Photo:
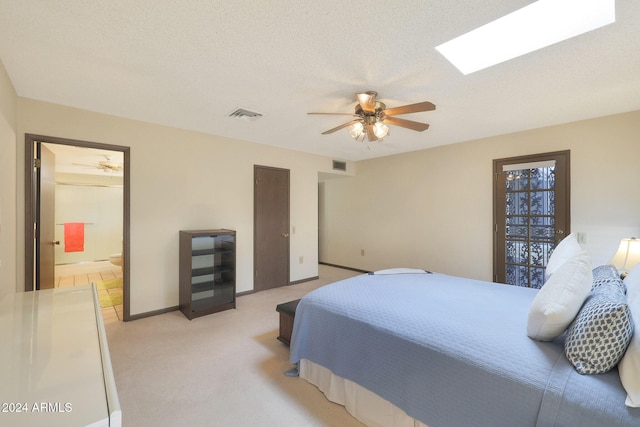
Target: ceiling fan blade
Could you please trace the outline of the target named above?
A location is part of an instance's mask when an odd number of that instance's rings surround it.
[[[324,132],[321,133],[324,135],[329,134],[344,128],[352,125],[359,122],[359,120],[353,120],[349,122],[348,122],[334,128],[328,130]]]
[[[376,97],[377,93],[373,91],[369,91],[362,93],[356,93],[355,96],[363,111],[370,112],[375,112]]]
[[[430,102],[423,102],[419,103],[402,106],[386,109],[382,111],[385,115],[390,116],[395,115],[399,115],[418,112],[429,111],[435,110],[436,106]]]
[[[371,142],[378,140],[377,136],[375,134],[373,129],[373,125],[366,125],[366,130],[368,141]]]
[[[86,164],[76,163],[72,163],[72,165],[79,166],[83,166],[87,168],[93,168],[100,169],[100,166],[95,164]]]
[[[355,114],[351,113],[339,113],[321,112],[309,112],[308,115],[335,115],[352,116],[356,116]]]
[[[423,131],[429,128],[429,124],[403,119],[395,117],[385,117],[382,121],[386,124],[398,126],[406,128],[417,131]]]

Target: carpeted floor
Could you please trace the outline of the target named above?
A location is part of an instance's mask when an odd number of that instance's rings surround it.
[[[149,426],[338,426],[342,427],[361,426],[342,406],[329,402],[316,387],[299,378],[285,377],[284,372],[293,366],[288,363],[289,348],[277,340],[279,316],[275,309],[277,304],[299,298],[317,287],[358,274],[352,271],[319,265],[320,279],[295,285],[268,290],[237,298],[237,308],[199,318],[189,321],[178,311],[129,322],[120,322],[106,325],[109,346],[123,417],[123,425],[140,427]]]

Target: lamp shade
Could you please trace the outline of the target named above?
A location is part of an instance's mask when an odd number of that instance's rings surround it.
[[[640,240],[634,237],[630,238],[621,239],[618,249],[610,261],[621,273],[630,271],[636,264],[640,263]]]
[[[364,134],[364,127],[362,123],[358,122],[355,122],[350,128],[349,132],[352,138],[357,139]]]
[[[374,126],[373,131],[374,133],[377,138],[382,139],[388,134],[389,130],[388,125],[387,127],[384,123],[378,122],[376,122]]]

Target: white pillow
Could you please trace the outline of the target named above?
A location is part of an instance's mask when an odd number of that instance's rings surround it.
[[[627,393],[625,404],[630,407],[640,407],[640,264],[631,270],[624,280],[627,290],[627,304],[630,310],[634,325],[634,334],[628,347],[622,359],[618,365],[618,369],[621,381]]]
[[[376,275],[397,274],[423,274],[427,273],[426,271],[421,269],[407,268],[393,268],[391,269],[379,270],[372,273]]]
[[[563,333],[574,319],[587,297],[592,287],[593,277],[590,259],[585,251],[568,260],[554,272],[550,279],[543,285],[536,295],[530,307],[527,324],[527,334],[530,338],[541,341],[551,341]]]
[[[559,268],[568,260],[582,253],[582,249],[578,242],[574,233],[571,233],[562,240],[554,249],[548,261],[545,271],[545,280],[548,280],[555,271]]]

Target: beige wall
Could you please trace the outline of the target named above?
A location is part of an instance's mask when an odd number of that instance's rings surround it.
[[[0,299],[8,293],[16,292],[16,271],[17,267],[16,260],[16,166],[15,162],[16,152],[17,104],[17,95],[3,65],[0,60]]]
[[[24,198],[22,176],[24,133],[29,133],[119,145],[131,147],[131,283],[130,290],[131,316],[178,305],[178,231],[182,229],[225,228],[236,229],[238,238],[237,269],[237,291],[241,292],[253,290],[253,165],[257,164],[291,169],[291,226],[297,230],[291,234],[291,281],[301,280],[318,275],[317,186],[319,172],[331,172],[331,159],[272,147],[151,124],[23,98],[18,98],[18,183],[18,230],[22,230]],[[20,235],[17,266],[23,265],[24,240]]]
[[[492,159],[570,149],[572,181],[572,230],[587,233],[586,248],[596,263],[608,261],[620,238],[640,234],[640,194],[636,187],[640,173],[635,161],[640,155],[640,111],[458,144],[349,164],[349,171],[357,170],[357,176],[323,181],[321,185],[321,218],[320,261],[367,269],[406,266],[421,267],[467,277],[492,279]],[[177,306],[178,230],[214,227],[235,228],[238,232],[238,292],[253,289],[253,164],[291,169],[291,225],[297,229],[291,236],[291,281],[317,276],[318,244],[318,173],[331,172],[331,159],[240,141],[120,118],[18,97],[4,69],[0,67],[0,260],[0,296],[24,285],[24,210],[23,150],[24,132],[127,146],[131,147],[131,315]]]
[[[640,168],[637,163],[640,156],[640,111],[628,113],[500,136],[399,155],[358,162],[356,177],[329,180],[321,184],[321,218],[320,261],[370,270],[402,266],[431,269],[440,272],[485,280],[492,279],[492,159],[563,150],[571,150],[571,230],[586,233],[587,243],[583,246],[590,254],[594,263],[607,263],[622,237],[640,236]]]

